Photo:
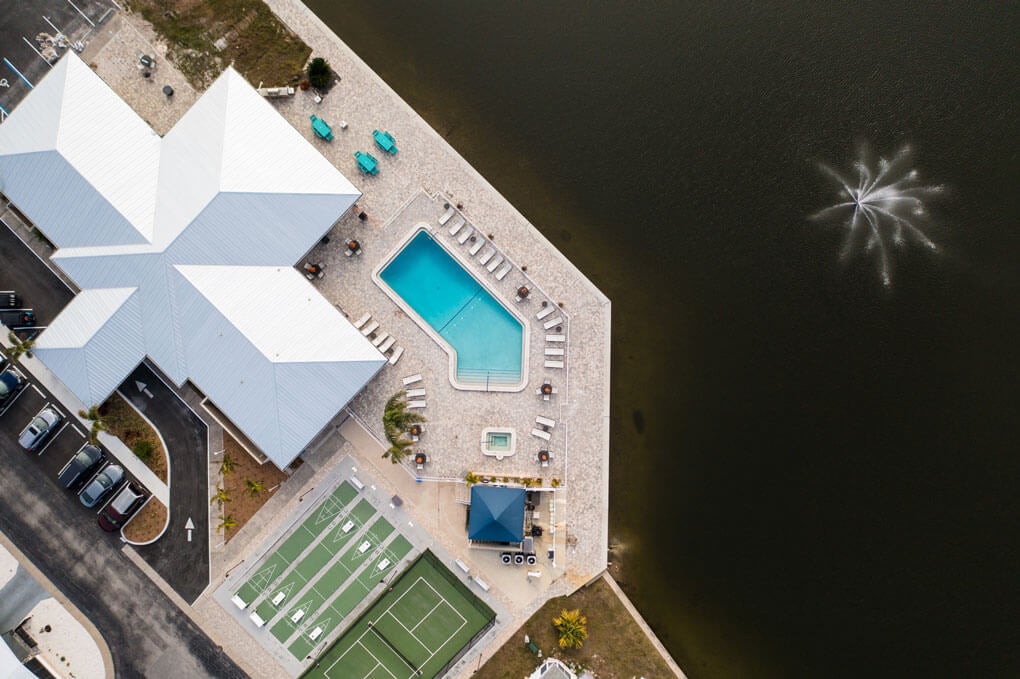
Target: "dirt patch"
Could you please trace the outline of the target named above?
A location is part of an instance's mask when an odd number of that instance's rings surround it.
[[[99,411],[108,432],[118,438],[144,462],[149,469],[153,471],[161,481],[166,482],[168,458],[157,434],[145,419],[126,401],[118,393],[114,393],[109,399],[100,406]],[[148,451],[147,454],[139,454],[139,451]]]
[[[168,46],[168,56],[196,89],[203,90],[229,63],[256,87],[262,81],[268,86],[281,86],[297,82],[311,52],[309,47],[277,18],[261,0],[205,0],[201,2],[160,0],[132,0],[127,4],[130,10],[138,13],[151,24]]]
[[[147,542],[157,537],[166,525],[168,518],[168,512],[166,506],[154,496],[135,515],[125,526],[123,530],[124,537],[133,542]]]
[[[287,475],[270,463],[261,464],[249,454],[228,434],[224,432],[224,457],[230,461],[230,469],[222,474],[222,481],[220,485],[226,493],[226,499],[219,508],[219,517],[215,519],[228,542],[258,511],[272,496],[276,488],[287,479]],[[213,499],[213,505],[219,505],[219,500]],[[221,465],[221,472],[225,471]]]
[[[529,676],[541,661],[530,651],[523,641],[526,634],[542,652],[544,657],[553,657],[577,668],[587,668],[600,679],[630,679],[637,676],[652,677],[670,677],[672,672],[607,583],[601,577],[592,584],[568,597],[557,597],[545,603],[475,675],[484,679]],[[560,650],[552,620],[564,610],[579,609],[587,618],[588,638],[580,649]]]

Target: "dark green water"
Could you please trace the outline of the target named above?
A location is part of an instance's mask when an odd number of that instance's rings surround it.
[[[1020,215],[1018,7],[1016,3],[729,2],[659,3],[336,2],[317,0],[309,5],[613,300],[614,317],[611,528],[625,588],[691,677],[968,676],[1020,676],[1020,547],[1019,385],[1020,381]],[[931,209],[938,255],[916,247],[895,251],[892,289],[883,289],[871,256],[838,263],[842,232],[804,219],[835,197],[814,162],[849,168],[861,140],[887,154],[910,142],[922,178],[951,188]]]

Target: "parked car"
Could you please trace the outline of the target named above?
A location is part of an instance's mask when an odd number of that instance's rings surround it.
[[[124,477],[124,471],[122,467],[113,463],[103,468],[84,488],[79,494],[80,499],[83,505],[90,508],[96,506]]]
[[[141,505],[147,496],[142,489],[129,482],[120,491],[114,498],[100,513],[98,521],[102,529],[106,531],[113,531],[119,529],[133,514]]]
[[[24,387],[26,383],[25,379],[17,372],[9,366],[0,373],[0,411],[2,411]]]
[[[55,431],[62,420],[61,415],[48,404],[37,414],[19,436],[19,444],[26,450],[35,450]]]
[[[62,487],[70,489],[78,482],[84,479],[86,475],[105,459],[104,455],[101,449],[93,445],[86,443],[81,449],[74,454],[58,474],[58,481]]]

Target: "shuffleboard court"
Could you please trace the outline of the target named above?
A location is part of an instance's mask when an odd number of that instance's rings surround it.
[[[430,552],[426,551],[361,615],[303,676],[318,679],[360,679],[382,677],[390,679],[409,679],[413,677],[434,677],[448,669],[494,622],[496,614]]]

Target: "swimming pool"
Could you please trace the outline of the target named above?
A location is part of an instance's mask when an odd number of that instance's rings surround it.
[[[466,389],[518,390],[523,388],[524,339],[525,335],[524,325],[506,308],[439,243],[431,236],[426,227],[420,227],[377,273],[378,279],[395,294],[395,298],[452,357],[450,375],[454,386]]]

